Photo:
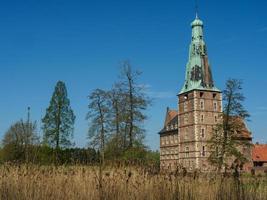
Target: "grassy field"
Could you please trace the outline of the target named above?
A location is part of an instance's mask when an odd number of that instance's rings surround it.
[[[59,200],[64,199],[68,200],[89,199],[104,199],[111,200],[116,199],[129,200],[133,199],[142,200],[165,200],[178,199],[191,200],[205,200],[244,199],[246,200],[267,199],[267,177],[243,177],[240,182],[231,178],[227,178],[223,180],[210,176],[198,178],[186,177],[172,175],[152,174],[148,173],[145,169],[139,168],[133,168],[113,167],[107,168],[103,171],[102,180],[100,177],[98,167],[80,166],[65,167],[33,166],[18,166],[2,165],[0,168],[0,200],[18,199],[29,200],[29,199],[48,200]]]

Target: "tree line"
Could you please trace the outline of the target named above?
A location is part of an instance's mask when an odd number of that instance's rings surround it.
[[[6,132],[2,141],[2,148],[0,154],[2,161],[21,162],[58,163],[81,163],[104,162],[104,160],[140,159],[146,160],[149,158],[154,161],[159,161],[159,157],[157,152],[152,152],[144,145],[145,131],[143,126],[147,117],[145,113],[147,109],[151,104],[151,100],[146,94],[143,86],[138,82],[141,72],[134,70],[129,61],[124,61],[121,65],[121,71],[118,79],[109,90],[97,89],[93,90],[88,96],[88,112],[86,119],[89,124],[88,136],[89,148],[76,148],[73,142],[74,126],[76,117],[70,103],[68,96],[67,88],[64,82],[59,81],[56,85],[48,107],[42,121],[42,138],[38,137],[36,121],[30,120],[30,107],[28,110],[28,116],[26,120],[21,120],[11,125],[8,131]]]

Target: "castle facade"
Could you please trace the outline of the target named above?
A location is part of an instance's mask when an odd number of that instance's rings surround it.
[[[185,168],[189,171],[197,170],[206,171],[211,170],[211,166],[208,161],[208,159],[212,150],[209,147],[208,142],[212,136],[214,127],[216,126],[221,118],[223,109],[222,100],[222,93],[215,85],[212,74],[211,68],[209,63],[207,47],[204,40],[203,27],[203,22],[196,16],[195,20],[191,23],[192,33],[191,42],[189,50],[189,59],[186,68],[185,82],[181,90],[178,95],[178,110],[172,110],[167,107],[167,111],[164,126],[160,133],[160,153],[161,169],[168,169],[175,170],[178,166]],[[251,141],[251,134],[246,130],[247,136],[243,139]]]

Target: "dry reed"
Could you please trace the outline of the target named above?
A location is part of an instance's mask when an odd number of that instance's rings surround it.
[[[189,200],[220,200],[233,199],[256,200],[267,199],[267,181],[266,177],[258,178],[249,177],[241,179],[241,183],[237,183],[233,178],[227,178],[223,180],[212,177],[204,177],[198,178],[159,174],[150,174],[145,170],[141,168],[104,168],[102,180],[102,187],[99,186],[98,168],[86,166],[64,166],[60,167],[44,166],[22,166],[2,165],[0,168],[0,199],[7,200],[11,199],[28,200],[32,199],[45,200],[76,200],[99,199],[114,200],[116,199],[129,200],[135,199],[140,200],[170,200],[174,199]]]

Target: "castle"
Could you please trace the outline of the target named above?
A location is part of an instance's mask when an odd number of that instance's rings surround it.
[[[164,127],[160,132],[160,153],[161,169],[166,169],[175,170],[179,166],[185,168],[189,171],[197,170],[206,171],[212,170],[208,160],[211,150],[208,146],[208,142],[213,134],[213,128],[217,125],[223,110],[222,99],[222,93],[215,85],[212,75],[212,73],[208,58],[207,47],[204,40],[203,29],[203,22],[196,16],[195,20],[191,23],[192,31],[192,36],[189,51],[189,59],[186,68],[185,82],[178,96],[178,110],[170,110],[168,107],[167,110]],[[244,129],[241,134],[240,139],[252,141],[251,133],[249,132],[244,123]],[[251,154],[250,150],[246,151],[249,157]]]

